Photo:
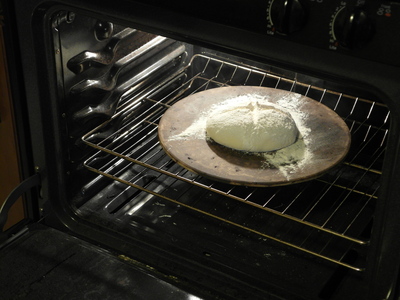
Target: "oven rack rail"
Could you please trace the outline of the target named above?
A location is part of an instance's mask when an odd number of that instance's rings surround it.
[[[377,198],[386,138],[388,131],[389,111],[383,104],[338,93],[275,75],[270,72],[202,55],[195,55],[185,71],[170,78],[167,86],[175,86],[167,94],[165,85],[140,96],[121,107],[114,117],[88,133],[82,138],[85,143],[99,151],[85,162],[85,167],[94,172],[168,201],[277,242],[345,267],[358,271],[364,270],[363,264],[349,263],[345,259],[347,251],[368,245],[368,235],[363,238],[362,228],[367,227],[372,215],[371,211]],[[157,154],[133,156],[149,136],[156,136],[158,122],[165,110],[177,101],[193,93],[211,88],[232,85],[255,85],[279,88],[299,93],[319,101],[336,111],[347,123],[351,131],[353,140],[351,152],[342,167],[315,181],[321,187],[313,202],[307,204],[307,210],[298,215],[293,208],[304,203],[304,195],[313,191],[310,183],[298,184],[292,194],[293,199],[289,200],[285,207],[278,207],[274,202],[279,195],[285,193],[284,188],[269,188],[270,193],[266,200],[261,203],[255,196],[261,189],[254,188],[245,195],[238,196],[236,192],[240,187],[210,183],[203,183],[201,177],[190,174],[183,168],[169,167],[177,165],[171,160],[158,167],[155,163],[149,163]],[[209,209],[202,209],[165,195],[160,191],[148,189],[148,184],[138,184],[137,176],[131,180],[126,180],[120,176],[121,172],[113,172],[114,166],[119,164],[139,166],[138,176],[149,170],[171,179],[185,183],[252,207],[279,218],[293,222],[309,230],[303,241],[294,241],[290,238],[285,239],[250,226],[245,222],[232,220],[227,217],[221,216]],[[125,121],[124,125],[105,137],[98,139],[113,121],[122,117]],[[327,204],[327,195],[333,194],[339,197],[326,212],[314,214]],[[146,145],[147,152],[163,152],[157,138],[152,138],[152,145]],[[321,240],[323,245],[317,250],[307,244],[316,238]],[[330,253],[337,241],[344,245],[339,253]],[[146,102],[149,108],[141,112],[139,108]],[[105,154],[109,154],[109,158],[105,164],[103,158]],[[184,82],[177,87],[170,82]],[[349,181],[347,176],[355,177],[355,181]],[[359,218],[368,220],[360,222]],[[352,217],[342,217],[347,214]],[[136,136],[138,131],[143,133]]]

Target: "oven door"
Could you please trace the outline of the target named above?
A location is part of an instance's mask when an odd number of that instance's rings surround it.
[[[203,298],[202,293],[192,287],[179,288],[180,284],[173,278],[160,273],[146,265],[122,255],[118,255],[105,249],[83,241],[63,232],[38,224],[33,224],[26,227],[6,243],[1,245],[0,274],[0,287],[2,291],[2,299],[56,299],[64,297],[71,299],[81,299],[86,297],[92,299],[172,299],[182,300]]]

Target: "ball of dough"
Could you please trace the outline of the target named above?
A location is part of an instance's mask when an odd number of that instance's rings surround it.
[[[277,150],[291,145],[296,141],[299,133],[296,125],[290,114],[271,106],[265,105],[260,105],[257,103],[251,103],[245,106],[227,107],[228,108],[221,107],[210,114],[207,119],[206,124],[206,129],[207,135],[219,144],[238,150],[253,152],[265,152]]]

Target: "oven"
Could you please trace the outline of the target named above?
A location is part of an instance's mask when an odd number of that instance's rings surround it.
[[[33,275],[41,278],[41,289],[24,289],[32,276],[26,275],[54,260],[52,270],[71,260],[73,255],[46,256],[52,248],[68,247],[83,257],[77,267],[89,277],[100,253],[116,260],[108,267],[114,271],[129,269],[125,278],[130,283],[146,276],[156,279],[157,285],[142,281],[141,288],[147,287],[144,298],[129,296],[132,287],[107,277],[108,282],[121,299],[398,299],[400,186],[400,148],[398,135],[400,122],[400,39],[396,30],[400,25],[400,1],[335,1],[301,0],[205,1],[190,3],[182,1],[122,1],[74,1],[4,0],[11,83],[17,116],[25,181],[7,200],[1,211],[3,220],[17,195],[25,192],[26,221],[2,233],[2,288],[11,300],[23,290],[25,297],[62,292],[68,297],[66,287],[80,299],[98,286],[67,281],[60,274],[58,285],[51,281],[51,288],[43,284],[50,271]],[[350,135],[349,146],[337,162],[310,176],[271,184],[261,176],[263,184],[241,183],[211,176],[191,167],[190,160],[200,160],[200,168],[209,163],[199,146],[185,148],[184,159],[173,156],[160,138],[160,121],[181,101],[204,94],[211,97],[222,88],[228,92],[234,89],[261,89],[301,97],[339,117]],[[336,153],[336,145],[344,140],[342,136],[333,135],[323,153]],[[186,116],[178,111],[170,117],[178,126]],[[244,160],[232,162],[237,173],[243,167]],[[175,297],[161,287],[165,283],[173,287]],[[106,299],[104,293],[92,293],[92,299]],[[225,152],[212,148],[216,155],[226,160]],[[97,285],[107,279],[96,273]],[[197,111],[194,105],[191,112],[196,120]],[[20,261],[27,261],[29,272]]]

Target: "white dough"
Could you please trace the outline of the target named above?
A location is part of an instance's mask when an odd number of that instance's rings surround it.
[[[238,150],[253,152],[265,152],[272,151],[284,148],[294,143],[297,139],[299,132],[295,123],[290,114],[271,106],[263,105],[256,103],[252,103],[233,107],[221,107],[212,112],[207,119],[206,128],[207,135],[219,144]]]

